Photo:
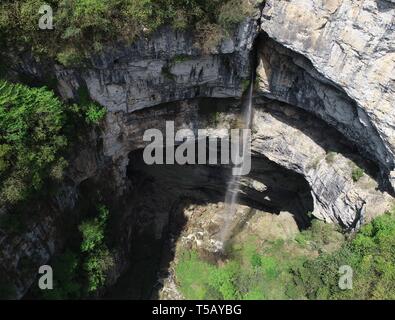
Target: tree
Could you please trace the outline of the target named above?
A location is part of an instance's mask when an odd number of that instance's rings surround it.
[[[68,142],[62,130],[66,120],[66,108],[53,93],[45,88],[30,88],[20,84],[13,84],[0,80],[0,205],[13,204],[28,197],[33,193],[40,191],[46,180],[61,177],[62,170],[66,167],[67,163],[63,157],[63,153],[66,149]]]

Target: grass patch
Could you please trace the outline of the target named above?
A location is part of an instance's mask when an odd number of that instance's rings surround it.
[[[317,220],[313,221],[311,228],[299,234],[294,241],[260,241],[257,237],[251,236],[242,243],[233,244],[230,248],[228,261],[220,265],[211,264],[202,260],[196,252],[183,254],[177,263],[176,274],[182,292],[187,299],[339,299],[395,299],[395,229],[395,209],[377,218],[365,226],[355,235],[345,241],[343,235],[337,231],[335,226]],[[353,290],[343,290],[339,289],[340,266],[349,265],[353,270]]]
[[[183,295],[189,299],[203,299],[207,296],[209,284],[207,274],[212,273],[215,269],[215,267],[201,260],[196,252],[183,252],[180,258],[180,262],[177,264],[176,271],[180,286],[179,288]]]
[[[305,291],[295,283],[292,270],[301,268],[304,263],[316,255],[316,248],[332,239],[336,239],[338,233],[334,227],[317,220],[309,230],[298,235],[296,241],[279,239],[275,241],[261,241],[258,237],[251,235],[241,243],[232,243],[228,250],[228,260],[219,265],[209,263],[201,259],[196,252],[185,252],[181,254],[176,267],[176,275],[182,294],[188,299],[295,299],[305,299]]]

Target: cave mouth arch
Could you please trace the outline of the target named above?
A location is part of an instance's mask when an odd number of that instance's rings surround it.
[[[174,258],[174,246],[189,220],[183,212],[188,203],[198,206],[223,202],[225,198],[227,182],[231,174],[231,167],[218,165],[146,165],[143,159],[143,149],[138,149],[129,153],[129,164],[127,170],[130,187],[130,195],[128,199],[129,221],[134,221],[133,226],[123,223],[120,232],[131,234],[133,239],[130,243],[128,268],[113,287],[109,289],[108,298],[135,299],[156,299],[161,288],[160,278],[164,278],[168,276],[170,264]],[[239,203],[252,209],[277,214],[286,211],[292,214],[300,230],[307,228],[310,224],[310,219],[307,213],[313,211],[313,201],[307,181],[300,175],[277,165],[261,155],[252,155],[252,169],[249,175],[242,179]]]

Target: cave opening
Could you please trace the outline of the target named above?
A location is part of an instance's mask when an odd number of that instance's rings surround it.
[[[210,210],[221,210],[227,187],[227,182],[231,174],[231,167],[222,165],[146,165],[143,159],[143,149],[138,149],[129,154],[128,178],[131,186],[131,191],[127,201],[130,221],[134,221],[133,225],[123,223],[121,234],[130,234],[129,266],[114,286],[109,290],[108,298],[135,299],[157,299],[164,278],[173,277],[170,265],[174,258],[176,245],[189,223],[188,208],[193,207],[194,219],[204,224],[214,239],[219,231],[218,224],[213,223]],[[285,211],[290,213],[301,231],[310,225],[309,213],[313,211],[313,201],[308,183],[301,175],[279,166],[261,155],[253,155],[251,172],[241,180],[239,205],[249,208],[248,213],[233,226],[232,232],[236,234],[256,211],[260,210],[275,215]],[[210,257],[208,252],[205,256]]]

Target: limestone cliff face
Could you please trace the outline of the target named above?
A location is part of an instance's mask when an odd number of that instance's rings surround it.
[[[377,161],[394,188],[395,184],[394,162],[395,140],[394,128],[395,122],[394,102],[395,98],[395,31],[395,2],[386,0],[330,0],[326,1],[310,0],[268,0],[263,11],[261,27],[267,34],[269,38],[261,50],[261,90],[277,99],[285,101],[314,113],[335,127],[351,140],[372,159]]]
[[[321,120],[295,107],[277,102],[270,102],[262,105],[257,104],[254,121],[253,151],[258,154],[263,154],[272,161],[286,168],[303,176],[309,184],[314,204],[312,214],[321,219],[337,223],[346,228],[354,228],[360,224],[366,222],[390,207],[392,197],[385,192],[379,191],[374,172],[368,172],[358,181],[352,181],[352,170],[357,164],[365,169],[368,167],[366,161],[352,149],[339,132],[327,125]]]
[[[106,49],[101,55],[92,57],[92,66],[85,69],[68,69],[56,64],[51,71],[57,80],[59,91],[64,99],[78,100],[79,88],[86,87],[91,98],[109,109],[99,137],[94,137],[90,147],[80,149],[75,156],[60,194],[52,201],[47,218],[32,223],[28,232],[18,236],[6,234],[0,229],[0,243],[4,249],[0,255],[0,271],[10,274],[17,285],[17,297],[22,297],[34,280],[38,266],[46,263],[63,245],[56,226],[68,210],[73,209],[80,196],[79,186],[90,178],[98,184],[114,184],[116,192],[110,196],[116,201],[129,192],[138,192],[124,208],[120,205],[119,246],[116,250],[116,264],[109,280],[113,283],[126,268],[131,247],[145,230],[155,229],[154,238],[159,241],[168,221],[169,213],[180,195],[209,197],[216,192],[223,198],[225,180],[216,168],[178,168],[173,172],[162,170],[156,175],[164,181],[147,189],[138,190],[131,176],[137,164],[131,154],[145,146],[142,137],[145,129],[154,128],[163,129],[166,120],[175,120],[176,129],[212,127],[209,117],[199,111],[202,104],[214,113],[221,111],[216,125],[229,129],[236,120],[243,91],[254,67],[251,52],[257,48],[257,80],[252,145],[255,159],[251,174],[242,180],[242,198],[280,210],[306,212],[305,199],[312,199],[312,214],[350,229],[388,208],[392,199],[384,190],[382,181],[388,181],[395,189],[395,114],[393,105],[395,98],[395,31],[395,2],[382,0],[267,0],[259,22],[257,17],[247,19],[237,27],[233,34],[207,53],[198,48],[195,35],[187,32],[177,32],[165,27],[147,39],[142,39],[130,45]],[[39,79],[45,76],[42,68],[32,60],[19,62],[19,71]],[[367,172],[358,182],[352,180],[352,169],[357,164]],[[33,273],[21,272],[23,259],[33,260]],[[174,184],[168,191],[166,183]]]
[[[197,36],[190,32],[178,32],[166,27],[159,30],[149,38],[139,40],[129,46],[121,46],[117,48],[109,48],[100,55],[92,57],[92,66],[84,71],[67,69],[57,65],[55,73],[58,81],[58,89],[64,99],[78,99],[78,89],[82,86],[86,86],[91,98],[107,108],[109,112],[106,122],[103,141],[103,151],[104,155],[111,158],[114,164],[114,176],[119,186],[119,194],[125,189],[126,167],[128,163],[129,144],[128,140],[123,138],[129,124],[125,122],[128,114],[138,110],[169,102],[202,97],[227,98],[240,98],[251,77],[251,73],[253,66],[251,56],[254,40],[258,31],[257,18],[248,18],[209,52],[203,52],[198,42]],[[131,125],[135,128],[135,122]]]
[[[236,30],[209,52],[203,52],[199,45],[196,35],[190,32],[175,31],[167,27],[160,29],[148,39],[139,40],[129,46],[123,46],[108,48],[102,54],[92,57],[93,66],[82,72],[77,72],[58,67],[57,76],[60,83],[59,87],[64,97],[73,98],[81,81],[85,82],[92,98],[106,107],[112,112],[122,111],[129,112],[166,102],[199,97],[240,97],[243,90],[242,80],[249,80],[251,72],[250,55],[257,30],[257,23],[255,19],[249,18],[238,26]]]

